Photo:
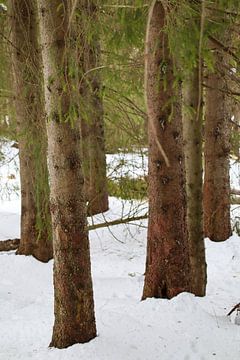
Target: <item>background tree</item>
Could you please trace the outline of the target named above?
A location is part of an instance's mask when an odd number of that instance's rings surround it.
[[[19,149],[21,188],[21,239],[18,254],[29,255],[33,255],[38,259],[45,262],[52,258],[52,241],[49,202],[49,190],[46,152],[47,148],[45,122],[45,115],[42,82],[42,61],[38,42],[37,13],[35,1],[27,0],[23,2],[19,0],[9,0],[9,13],[11,37],[9,43],[12,61],[13,91],[14,89],[14,110],[12,114],[17,124],[17,137]]]
[[[80,0],[74,1],[62,0],[60,4],[58,0],[49,1],[45,0],[39,0],[39,11],[44,70],[46,111],[48,118],[47,128],[48,138],[49,167],[51,190],[51,209],[53,228],[54,258],[54,304],[55,320],[51,345],[60,348],[64,348],[74,344],[86,342],[94,338],[96,334],[90,260],[89,245],[86,217],[86,208],[83,190],[84,181],[82,171],[82,160],[80,156],[80,149],[79,114],[77,102],[78,97],[77,86],[78,71],[77,30],[76,6],[81,4]]]
[[[166,23],[166,13],[161,1],[153,1],[149,14],[146,39],[145,70],[145,86],[148,115],[149,143],[149,214],[147,256],[144,289],[142,298],[152,297],[171,298],[184,291],[189,291],[190,287],[188,242],[186,222],[186,203],[182,130],[181,101],[180,89],[175,82],[174,71],[175,64],[169,53],[168,37],[164,30]],[[164,156],[161,146],[163,146],[166,155]]]
[[[98,29],[96,25],[98,21],[99,9],[97,5],[97,1],[93,0],[91,1],[83,1],[78,9],[79,31],[79,60],[82,61],[81,68],[83,72],[80,81],[80,85],[81,121],[81,128],[84,176],[85,180],[85,192],[87,196],[88,204],[88,212],[90,216],[108,210],[108,197],[106,171],[105,138],[104,133],[104,114],[103,107],[102,84],[100,68],[100,61],[101,53]]]
[[[227,240],[231,234],[230,205],[230,181],[229,168],[230,170],[229,158],[231,146],[230,142],[231,130],[231,126],[230,122],[232,114],[231,115],[229,80],[227,74],[231,67],[231,58],[220,44],[231,49],[231,29],[230,25],[231,21],[226,13],[221,13],[221,4],[219,3],[216,8],[208,11],[208,20],[218,24],[218,28],[215,28],[215,33],[211,28],[210,41],[209,45],[212,51],[214,67],[206,72],[206,89],[205,122],[205,140],[204,153],[205,157],[204,194],[204,231],[206,236],[215,241]],[[221,40],[215,40],[216,38]]]
[[[186,174],[187,212],[187,220],[189,244],[191,272],[191,291],[196,295],[201,296],[205,296],[207,275],[206,270],[205,250],[203,232],[203,208],[202,204],[203,194],[203,163],[202,148],[203,104],[203,90],[202,86],[203,78],[203,62],[202,55],[204,43],[205,9],[204,2],[198,4],[191,0],[181,4],[178,8],[177,14],[170,14],[169,22],[171,22],[170,35],[172,41],[185,49],[178,58],[180,75],[183,80],[183,128],[184,150]],[[190,48],[187,44],[191,44]]]

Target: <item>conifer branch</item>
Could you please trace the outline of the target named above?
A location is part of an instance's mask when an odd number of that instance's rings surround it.
[[[237,63],[238,64],[240,64],[240,58],[229,48],[231,47],[229,47],[224,44],[218,39],[211,35],[209,35],[209,38],[213,44],[217,45],[219,47],[225,52],[231,56]]]

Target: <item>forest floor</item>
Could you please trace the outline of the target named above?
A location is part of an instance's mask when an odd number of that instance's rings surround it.
[[[240,238],[235,234],[225,242],[217,243],[205,239],[208,270],[207,296],[203,298],[198,298],[188,293],[183,293],[171,300],[149,299],[141,302],[141,297],[144,278],[147,219],[137,223],[126,224],[90,231],[92,270],[94,286],[96,319],[98,332],[97,338],[86,344],[79,344],[63,350],[48,348],[51,338],[53,322],[53,307],[52,260],[47,264],[43,264],[30,257],[16,256],[14,252],[0,253],[0,360],[77,360],[81,359],[88,360],[207,360],[211,359],[226,360],[238,360],[240,356],[240,327],[234,323],[235,314],[228,318],[227,314],[236,303],[240,302]],[[8,201],[0,201],[0,240],[19,237],[20,202],[16,197]],[[130,215],[145,213],[147,204],[140,204],[135,201],[124,201],[110,197],[110,209],[104,216],[100,215],[88,220],[91,224]],[[239,216],[240,210],[235,207],[234,216]]]

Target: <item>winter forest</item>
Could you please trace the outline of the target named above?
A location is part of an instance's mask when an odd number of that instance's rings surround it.
[[[240,0],[0,0],[0,360],[210,360],[238,360],[240,356],[240,28]]]

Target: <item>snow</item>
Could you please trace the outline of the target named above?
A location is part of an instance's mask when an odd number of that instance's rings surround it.
[[[117,154],[107,154],[107,162],[108,170],[107,174],[109,178],[116,179],[122,177],[127,176],[131,178],[143,177],[147,176],[148,170],[148,164],[147,149],[142,149],[144,150],[133,153],[128,153],[120,152]],[[232,159],[230,161],[230,179],[231,187],[236,189],[240,189],[240,162]]]
[[[240,162],[239,162],[232,160],[230,162],[230,178],[231,188],[238,189],[240,188]]]
[[[235,323],[235,314],[228,318],[227,314],[234,305],[240,301],[240,238],[235,234],[226,242],[218,243],[205,239],[208,270],[207,296],[202,299],[188,293],[181,294],[171,300],[155,299],[141,300],[144,277],[146,249],[146,233],[147,219],[140,222],[122,225],[90,231],[92,270],[94,289],[96,318],[98,333],[97,338],[86,344],[78,344],[63,350],[47,348],[50,342],[54,318],[53,311],[52,261],[45,265],[30,257],[16,256],[14,252],[0,253],[0,360],[125,360],[206,360],[213,359],[224,360],[228,359],[235,360],[239,359],[240,349],[240,327]],[[14,197],[11,201],[0,201],[0,239],[19,237],[20,209],[20,201]],[[136,201],[123,201],[110,197],[110,209],[107,213],[90,218],[88,223],[95,223],[127,216],[129,212],[135,216],[146,213],[148,204],[140,204]],[[239,184],[236,176],[233,184]]]
[[[144,150],[140,152],[130,153],[119,152],[118,154],[107,154],[106,158],[107,162],[108,169],[107,174],[109,178],[114,179],[129,176],[127,177],[134,178],[147,176],[148,159],[146,149],[142,149]]]
[[[19,166],[18,149],[11,147],[11,143],[7,142],[0,142],[0,199],[3,200],[18,199],[18,193],[20,185]],[[4,155],[3,159],[2,159],[1,155]]]
[[[161,360],[238,359],[240,351],[240,328],[226,314],[240,299],[240,238],[234,234],[227,242],[214,243],[206,239],[206,248],[208,267],[208,280],[207,295],[204,299],[195,297],[191,294],[184,293],[171,300],[150,299],[145,301],[140,301],[143,286],[145,261],[146,228],[133,225],[117,225],[111,228],[112,234],[107,227],[90,232],[92,267],[98,337],[87,344],[79,344],[63,350],[49,349],[48,345],[51,339],[53,319],[52,261],[45,265],[30,257],[16,256],[13,252],[0,254],[0,360],[25,359],[43,360],[47,359],[58,360],[80,359],[95,360]],[[12,211],[10,205],[1,204],[1,236],[14,237],[19,236],[19,210],[15,203]],[[107,220],[121,216],[116,210],[122,208],[121,201],[111,197],[110,204],[111,209],[106,215]],[[124,202],[126,213],[133,204]],[[146,219],[140,223],[146,227]]]

